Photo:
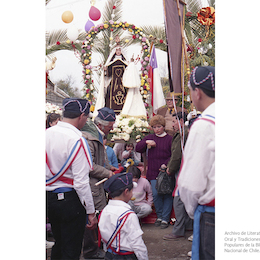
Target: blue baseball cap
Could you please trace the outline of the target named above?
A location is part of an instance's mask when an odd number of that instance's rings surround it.
[[[132,173],[128,172],[129,173],[119,173],[114,175],[107,180],[104,184],[104,188],[108,193],[112,193],[118,190],[122,189],[127,186],[131,184],[132,184]]]

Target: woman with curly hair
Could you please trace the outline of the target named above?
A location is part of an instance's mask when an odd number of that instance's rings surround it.
[[[141,153],[145,153],[148,148],[148,168],[146,177],[150,182],[152,187],[153,199],[154,204],[157,216],[157,220],[155,221],[155,225],[164,228],[168,228],[172,207],[173,201],[172,194],[159,195],[155,187],[156,185],[156,179],[159,173],[159,170],[163,164],[167,165],[168,161],[170,160],[171,154],[171,150],[172,136],[168,135],[165,131],[165,120],[163,116],[159,115],[155,115],[150,121],[150,125],[155,133],[145,136],[136,146],[136,151]]]

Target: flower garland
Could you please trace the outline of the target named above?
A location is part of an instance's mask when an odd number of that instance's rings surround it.
[[[112,20],[110,20],[91,28],[88,32],[85,40],[82,44],[81,56],[81,60],[84,69],[83,72],[84,83],[85,83],[84,89],[86,93],[86,98],[93,101],[94,99],[94,89],[92,75],[92,68],[91,64],[92,52],[92,48],[94,44],[94,40],[97,34],[102,31],[107,30],[113,31],[116,28],[122,28],[123,30],[127,30],[133,34],[132,37],[135,41],[140,41],[142,46],[142,52],[141,65],[142,63],[141,72],[142,70],[141,79],[141,84],[140,91],[142,95],[145,106],[148,107],[148,99],[149,95],[148,91],[150,90],[148,79],[148,72],[150,67],[149,64],[150,55],[149,48],[150,44],[149,40],[142,31],[142,29],[126,22],[115,22]]]
[[[122,140],[123,140],[127,142],[131,142],[132,141],[137,142],[141,141],[142,138],[150,132],[149,125],[146,119],[133,117],[127,117],[125,116],[119,115],[117,116],[116,117],[115,126],[113,130],[111,130],[109,134],[108,139],[111,139],[111,141]]]

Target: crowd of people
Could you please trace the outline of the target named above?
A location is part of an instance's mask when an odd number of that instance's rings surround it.
[[[193,230],[192,258],[193,260],[200,259],[215,259],[215,68],[209,66],[205,67],[197,67],[192,71],[189,83],[191,98],[197,110],[202,112],[198,118],[192,110],[187,120],[187,112],[179,108],[175,110],[172,104],[174,98],[169,94],[166,98],[168,105],[151,118],[149,123],[153,131],[136,144],[116,144],[113,149],[106,145],[107,135],[113,128],[116,117],[115,111],[107,107],[99,108],[97,116],[93,120],[89,118],[90,103],[86,99],[66,98],[63,102],[63,119],[51,113],[47,118],[46,127],[46,218],[56,243],[52,245],[51,259],[79,259],[81,251],[85,259],[149,259],[149,253],[142,237],[141,219],[148,216],[154,209],[157,217],[154,225],[162,229],[168,228],[173,210],[176,220],[170,233],[161,238],[172,241],[185,238],[185,230]],[[147,175],[143,176],[140,169],[143,169],[142,154],[147,157]]]

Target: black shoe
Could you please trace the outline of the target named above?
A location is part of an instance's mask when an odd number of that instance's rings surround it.
[[[86,259],[104,259],[105,255],[105,252],[103,250],[99,249],[95,254],[89,257],[83,257]]]
[[[163,220],[160,219],[156,219],[155,223],[153,224],[156,226],[160,226],[161,225],[161,221]]]
[[[169,225],[167,222],[163,221],[162,221],[160,226],[162,230],[163,229],[164,229],[168,227]]]

